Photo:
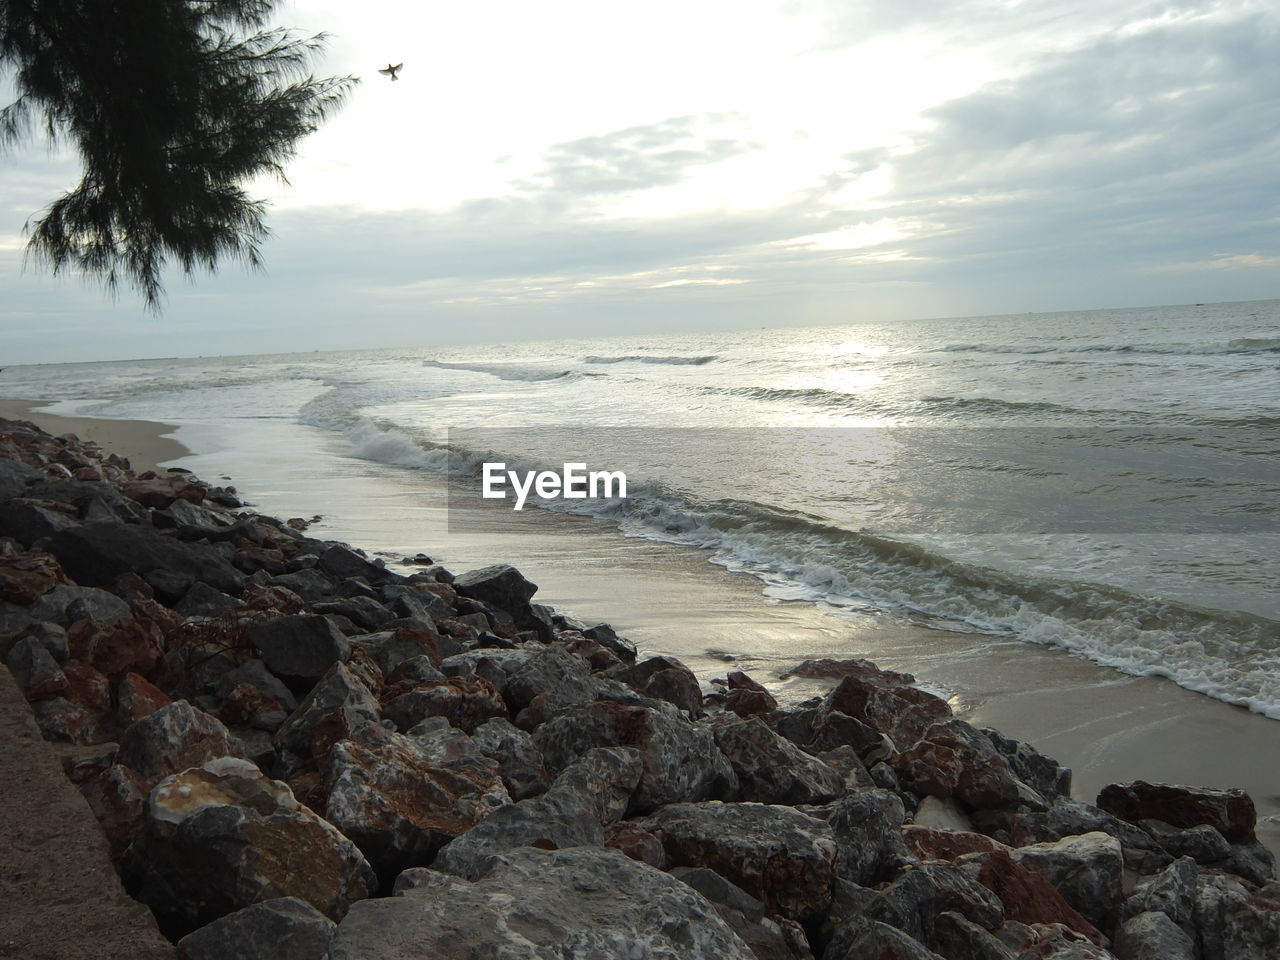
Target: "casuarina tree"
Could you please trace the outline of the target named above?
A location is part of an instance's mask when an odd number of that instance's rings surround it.
[[[188,274],[232,258],[257,267],[266,234],[264,203],[245,192],[250,181],[264,173],[284,178],[284,165],[300,143],[341,102],[355,81],[352,77],[315,78],[310,70],[323,44],[323,36],[306,37],[269,25],[276,0],[0,0],[0,71],[10,75],[17,99],[0,112],[0,138],[7,147],[45,135],[76,150],[83,168],[80,183],[27,224],[29,253],[46,262],[54,272],[75,271],[99,276],[114,290],[121,280],[137,288],[151,309],[159,307],[165,264],[175,264]]]

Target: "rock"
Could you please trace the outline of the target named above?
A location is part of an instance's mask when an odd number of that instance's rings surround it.
[[[165,656],[165,636],[162,628],[155,622],[133,619],[126,619],[113,622],[86,619],[75,622],[68,631],[68,646],[71,657],[91,665],[113,680],[118,681],[131,672],[149,678],[157,677]]]
[[[28,639],[32,639],[49,652],[54,659],[60,663],[70,656],[66,630],[57,624],[50,622],[40,622],[25,628],[13,636],[7,648],[0,640],[0,657],[5,657],[17,642]]]
[[[143,829],[125,854],[121,872],[131,894],[151,907],[165,932],[178,936],[258,901],[295,896],[334,921],[342,917],[352,902],[370,895],[376,886],[372,869],[352,843],[335,828],[298,803],[286,785],[269,779],[247,761],[223,756],[160,781],[148,798]]]
[[[102,733],[98,718],[79,704],[62,697],[55,697],[48,700],[37,701],[30,706],[43,736],[47,739],[86,745],[99,742]]]
[[[514,667],[499,688],[508,709],[518,725],[527,730],[537,724],[522,722],[518,714],[538,701],[537,709],[529,711],[544,718],[576,705],[590,702],[596,698],[589,667],[583,660],[558,649],[537,649],[513,651],[516,655],[502,661],[505,665]]]
[[[614,654],[625,663],[634,663],[637,658],[637,652],[634,644],[618,636],[614,630],[606,622],[582,631],[584,637],[595,641]]]
[[[889,736],[895,746],[902,749],[919,740],[934,723],[948,719],[952,713],[944,700],[911,686],[913,679],[908,675],[878,670],[864,661],[847,662],[864,664],[845,677],[824,699],[822,709],[825,714],[837,711],[854,718]]]
[[[1013,818],[1009,830],[1012,841],[1018,845],[1059,839],[1097,831],[1116,837],[1120,842],[1126,857],[1126,863],[1140,860],[1156,869],[1167,864],[1171,859],[1151,836],[1136,825],[1117,818],[1093,805],[1074,801],[1067,798],[1057,798],[1047,810],[1022,813]]]
[[[31,604],[42,594],[60,584],[69,584],[69,580],[52,554],[21,552],[0,556],[0,599],[23,605]]]
[[[79,518],[74,508],[61,504],[33,498],[15,498],[0,504],[0,531],[14,538],[26,547],[78,525]]]
[[[823,804],[841,795],[844,779],[825,763],[807,754],[773,731],[761,719],[743,720],[723,716],[712,725],[717,745],[730,762],[739,782],[738,799],[768,804]]]
[[[531,736],[502,718],[493,718],[478,726],[472,733],[472,738],[482,753],[497,762],[504,782],[513,800],[519,801],[544,793],[550,782],[541,754]]]
[[[630,858],[665,871],[669,867],[669,862],[660,840],[652,833],[643,829],[630,821],[620,821],[605,827],[604,834],[605,845],[619,850]]]
[[[905,812],[901,801],[895,794],[879,789],[870,789],[851,794],[836,803],[828,819],[840,851],[839,872],[842,877],[859,885],[869,886],[885,878],[909,858],[901,833]]]
[[[1132,917],[1124,922],[1115,940],[1113,951],[1119,960],[1195,960],[1195,945],[1191,937],[1177,926],[1168,916],[1160,912],[1145,912]]]
[[[1107,927],[1122,899],[1123,860],[1120,843],[1106,833],[1094,832],[1079,836],[1022,847],[1012,851],[1013,860],[1037,871],[1047,879],[1077,911],[1098,928]]]
[[[219,757],[238,756],[239,752],[232,736],[225,726],[215,718],[180,699],[131,724],[121,736],[116,761],[134,770],[149,785],[169,776]]]
[[[350,655],[350,645],[344,636],[324,616],[299,614],[255,623],[249,627],[248,640],[262,655],[263,660],[272,673],[285,680],[303,683],[308,686],[322,676],[336,663],[347,659]]]
[[[1016,955],[998,939],[981,926],[972,922],[957,912],[943,911],[934,919],[933,934],[928,946],[942,956],[956,960],[1017,960]]]
[[[838,847],[829,825],[786,806],[713,802],[675,804],[661,808],[637,825],[659,837],[672,865],[708,867],[763,902],[770,913],[802,921],[823,912],[829,904],[838,860]]]
[[[1280,902],[1265,900],[1251,893],[1242,882],[1227,876],[1201,875],[1198,880],[1194,912],[1194,919],[1202,960],[1272,960],[1280,949]]]
[[[891,763],[900,778],[916,792],[945,798],[954,796],[973,809],[1008,807],[1028,798],[1030,790],[1021,790],[1007,763],[988,740],[966,723],[952,719],[932,725],[920,740],[899,754]]]
[[[969,832],[974,831],[974,825],[966,813],[950,798],[945,799],[927,795],[919,803],[911,818],[912,825],[950,831]]]
[[[339,927],[329,960],[435,960],[444,956],[473,956],[474,944],[484,944],[488,955],[505,960],[538,960],[555,957],[644,958],[648,960],[755,960],[746,945],[734,934],[705,899],[682,881],[608,849],[579,847],[555,852],[523,848],[506,855],[493,871],[475,883],[430,870],[409,870],[397,885],[402,895],[357,903]]]
[[[112,763],[102,771],[79,784],[81,794],[100,825],[107,840],[112,861],[118,865],[122,856],[141,828],[144,821],[146,800],[151,786],[144,777],[120,763]]]
[[[910,855],[922,860],[953,861],[966,854],[989,852],[993,850],[1001,850],[1007,853],[1013,852],[1006,845],[988,836],[974,832],[950,830],[909,824],[903,827],[902,836]]]
[[[868,957],[877,960],[944,960],[909,935],[889,925],[875,921],[857,921],[843,925],[837,930],[831,944],[823,955],[824,960],[863,960]]]
[[[717,746],[711,730],[690,723],[670,707],[631,707],[610,701],[597,701],[566,712],[540,725],[533,735],[549,773],[555,775],[592,748],[606,746],[633,747],[640,751],[644,771],[632,797],[627,816],[637,816],[663,804],[732,796],[738,788],[733,768]]]
[[[116,721],[123,730],[131,724],[153,714],[158,710],[172,702],[168,695],[139,674],[130,672],[118,683],[116,698]]]
[[[646,696],[670,702],[688,715],[695,717],[702,714],[702,697],[701,688],[695,675],[680,662],[672,658],[660,656],[632,665],[626,665],[610,670],[608,675]]]
[[[476,825],[492,810],[511,802],[493,760],[466,756],[442,763],[423,756],[412,738],[371,726],[359,732],[360,740],[347,739],[336,742],[328,753],[323,772],[327,800],[324,816],[358,846],[379,873],[387,882],[407,867],[428,865],[442,845]]]
[[[361,578],[370,584],[378,584],[395,576],[384,567],[374,563],[344,544],[334,544],[319,555],[318,566],[336,579]]]
[[[13,674],[24,696],[31,702],[47,700],[66,695],[70,688],[67,678],[52,655],[45,646],[33,637],[27,637],[14,644],[5,659],[5,663]]]
[[[618,820],[641,773],[639,752],[626,748],[597,748],[565,770],[544,794],[530,800],[496,809],[470,830],[447,845],[436,860],[435,868],[475,881],[489,872],[504,854],[519,847],[529,846],[544,849],[560,849],[588,845],[601,846],[604,841],[603,827]]]
[[[434,665],[438,666],[441,662],[441,648],[442,638],[433,630],[424,627],[416,629],[403,626],[380,632],[351,638],[352,646],[365,646],[374,657],[389,681],[397,667],[407,661],[425,657]]]
[[[336,931],[335,923],[307,903],[294,897],[284,897],[255,903],[216,920],[183,938],[177,945],[179,960],[325,960]]]
[[[1163,821],[1175,827],[1186,828],[1205,825],[1213,827],[1231,843],[1244,843],[1253,841],[1256,812],[1252,800],[1243,790],[1187,787],[1135,781],[1130,783],[1108,785],[1100,791],[1096,806],[1122,819],[1134,823],[1150,819]]]
[[[350,597],[338,600],[322,601],[313,604],[312,609],[315,613],[330,616],[336,615],[344,617],[353,623],[362,631],[379,631],[395,619],[395,615],[375,600],[365,597]]]
[[[462,730],[471,731],[493,718],[507,718],[507,707],[497,689],[482,677],[452,677],[439,681],[426,680],[406,690],[402,684],[398,684],[387,691],[382,707],[383,714],[401,730],[407,730],[423,720],[432,717],[444,717]]]
[[[218,617],[229,611],[245,607],[245,603],[239,599],[231,596],[197,579],[173,608],[185,617],[201,616],[206,617]]]
[[[676,867],[669,872],[696,890],[713,903],[726,906],[742,914],[746,919],[756,922],[764,918],[764,908],[762,903],[714,871],[703,867]]]
[[[335,663],[312,689],[276,733],[274,739],[280,753],[281,771],[285,777],[292,777],[302,770],[323,763],[333,743],[346,738],[351,732],[366,726],[380,726],[381,716],[378,701],[346,663]]]
[[[1173,862],[1158,874],[1139,881],[1130,897],[1123,905],[1123,917],[1131,918],[1140,914],[1154,911],[1163,913],[1173,922],[1189,934],[1195,929],[1192,924],[1199,872],[1196,862],[1192,858],[1184,857]]]
[[[48,550],[56,556],[64,569],[77,583],[87,586],[106,586],[128,571],[144,575],[157,571],[165,573],[175,585],[183,582],[183,588],[170,596],[174,601],[198,579],[228,593],[239,594],[245,579],[214,548],[192,543],[183,544],[151,528],[139,525],[115,523],[90,523],[59,532],[48,542]]]
[[[67,584],[62,584],[54,587],[40,596],[30,609],[31,616],[38,620],[49,621],[68,628],[78,620],[87,619],[113,623],[133,617],[133,611],[128,602],[103,589]]]
[[[987,737],[1006,760],[1015,776],[1027,784],[1048,802],[1060,797],[1069,797],[1071,785],[1071,770],[1062,767],[1054,760],[1040,753],[1028,745],[1004,736],[994,729],[981,728],[978,732]]]
[[[459,594],[482,601],[514,616],[526,612],[529,602],[537,590],[537,585],[523,577],[516,568],[510,565],[502,564],[469,571],[454,578],[452,585]]]
[[[1206,824],[1183,828],[1174,827],[1160,820],[1143,820],[1139,825],[1172,857],[1190,857],[1205,865],[1216,864],[1226,859],[1231,854],[1231,846],[1218,830]]]
[[[975,879],[997,895],[1004,907],[1006,918],[1027,924],[1061,924],[1082,935],[1094,944],[1102,944],[1102,934],[1072,907],[1043,875],[1014,861],[1008,854],[998,850],[987,853],[969,855],[956,862],[960,865],[972,864],[977,866]]]
[[[157,478],[131,480],[120,486],[121,492],[127,497],[147,507],[159,510],[169,507],[179,498],[194,504],[203,502],[206,492],[202,486],[179,477]]]

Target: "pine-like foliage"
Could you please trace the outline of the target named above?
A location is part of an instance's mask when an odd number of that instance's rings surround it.
[[[265,230],[263,203],[246,195],[243,185],[263,172],[283,177],[283,163],[349,91],[353,77],[315,79],[308,70],[324,37],[301,38],[268,24],[276,0],[0,0],[0,67],[10,67],[19,98],[0,113],[0,142],[13,145],[42,127],[53,140],[70,143],[80,154],[83,180],[29,225],[29,251],[58,271],[77,269],[102,277],[113,290],[122,278],[138,288],[150,308],[159,308],[163,267],[172,259],[188,274],[230,257],[258,267]]]

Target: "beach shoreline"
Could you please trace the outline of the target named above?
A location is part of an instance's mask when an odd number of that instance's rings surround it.
[[[177,428],[172,424],[143,420],[109,419],[54,414],[38,409],[53,401],[4,398],[0,401],[0,419],[32,422],[54,436],[74,433],[80,440],[97,443],[106,450],[127,458],[135,472],[142,473],[152,469],[163,474],[164,465],[191,454],[191,450],[171,436]]]

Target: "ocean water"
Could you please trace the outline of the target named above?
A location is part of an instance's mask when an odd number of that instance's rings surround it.
[[[1057,647],[1127,673],[1167,677],[1186,688],[1280,718],[1280,303],[1259,302],[715,333],[330,353],[29,366],[6,368],[0,389],[13,398],[57,398],[52,412],[193,424],[289,421],[333,431],[355,457],[453,478],[457,498],[476,498],[481,462],[557,469],[567,460],[628,474],[627,499],[531,502],[531,506],[590,514],[622,536],[665,540],[704,548],[709,561],[752,574],[770,597],[821,604],[833,610],[871,611],[955,633],[979,633]]]

